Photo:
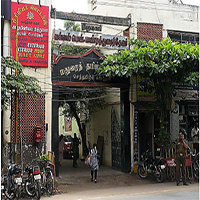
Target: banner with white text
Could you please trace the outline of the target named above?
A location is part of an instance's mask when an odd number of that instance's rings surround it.
[[[20,62],[23,66],[44,67],[48,67],[48,48],[49,18],[49,6],[41,6],[37,5],[20,3],[12,2],[11,7],[11,38],[12,56]]]

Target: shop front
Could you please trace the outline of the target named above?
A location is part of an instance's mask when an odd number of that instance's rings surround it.
[[[175,85],[174,95],[174,99],[176,103],[175,109],[171,112],[170,123],[170,127],[171,137],[172,141],[175,141],[178,137],[178,133],[180,129],[181,129],[185,130],[186,136],[186,138],[188,141],[189,146],[194,150],[194,143],[198,143],[199,138],[198,134],[199,120],[199,88],[197,87],[190,87],[185,85],[179,86],[181,85]]]

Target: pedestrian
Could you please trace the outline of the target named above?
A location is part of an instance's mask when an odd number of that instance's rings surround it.
[[[79,146],[80,142],[76,135],[76,133],[74,133],[73,144],[72,148],[73,150],[73,167],[77,167],[77,160],[79,156]]]
[[[189,185],[186,182],[186,170],[185,166],[186,162],[186,154],[188,146],[187,147],[187,142],[188,141],[184,140],[184,135],[182,130],[180,130],[179,133],[179,138],[176,143],[175,152],[176,169],[176,178],[177,186],[179,186],[180,182],[180,165],[182,165],[181,168],[182,173],[183,185]]]
[[[194,125],[194,126],[191,132],[191,136],[193,141],[193,147],[197,154],[199,151],[199,130],[198,123],[197,121]]]
[[[65,143],[63,138],[64,138],[63,134],[61,134],[59,140],[59,164],[61,167],[61,163],[63,159],[63,151],[64,145]]]
[[[92,148],[89,154],[90,154],[90,160],[91,176],[91,181],[93,181],[93,172],[94,174],[94,182],[97,183],[97,171],[99,168],[98,160],[97,155],[98,154],[97,147],[96,143],[93,144],[93,150]]]

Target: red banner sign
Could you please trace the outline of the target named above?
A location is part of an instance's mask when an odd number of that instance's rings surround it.
[[[48,67],[48,34],[49,30],[48,26],[49,16],[49,7],[30,4],[27,4],[12,2],[11,7],[11,37],[12,55],[16,60],[16,52],[17,54],[17,58],[20,63],[25,66]],[[17,43],[17,48],[15,47]]]

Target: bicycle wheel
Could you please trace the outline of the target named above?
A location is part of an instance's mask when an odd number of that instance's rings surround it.
[[[14,199],[16,197],[16,193],[12,192],[10,192],[12,193],[8,192],[8,190],[5,191],[5,196],[9,199]]]
[[[52,195],[53,193],[53,174],[51,170],[47,170],[46,173],[46,189],[49,195]]]
[[[10,190],[7,188],[5,188],[5,195],[7,198],[8,199],[14,199],[16,196],[16,191],[14,187],[13,186]]]
[[[197,164],[195,163],[194,162],[192,167],[193,173],[193,175],[196,180],[199,180],[199,168]]]

